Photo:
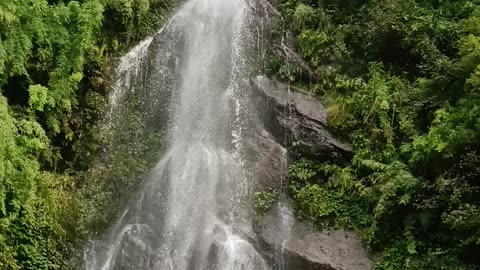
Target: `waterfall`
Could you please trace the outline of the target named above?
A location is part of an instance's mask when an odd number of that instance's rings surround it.
[[[153,125],[160,121],[156,116],[163,107],[168,106],[168,146],[157,165],[152,169],[139,192],[133,198],[111,229],[102,237],[94,241],[85,251],[85,268],[89,270],[138,269],[184,270],[223,269],[229,270],[244,269],[270,269],[255,247],[248,200],[253,180],[245,139],[248,135],[253,121],[245,85],[251,64],[247,55],[252,41],[250,25],[251,2],[244,0],[191,0],[182,6],[178,12],[155,37],[147,39],[123,58],[117,71],[117,78],[110,101],[117,106],[128,91],[143,91],[147,121]]]

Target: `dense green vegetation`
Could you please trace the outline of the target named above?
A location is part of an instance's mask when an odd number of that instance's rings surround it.
[[[475,0],[444,1],[438,0],[284,0],[281,5],[286,31],[291,31],[297,40],[298,50],[314,70],[314,78],[308,79],[294,66],[287,67],[275,58],[270,59],[269,69],[273,74],[320,96],[328,107],[330,129],[338,136],[352,143],[355,155],[349,166],[340,166],[332,162],[320,162],[303,158],[301,153],[294,153],[297,159],[290,169],[292,179],[291,190],[299,213],[321,225],[332,225],[352,228],[360,232],[371,251],[381,253],[374,269],[480,269],[480,235],[480,2]]]
[[[358,230],[373,254],[381,254],[374,268],[381,270],[410,269],[480,269],[480,57],[480,1],[474,0],[281,0],[284,29],[296,37],[298,50],[314,71],[313,77],[293,65],[271,58],[267,66],[270,73],[322,98],[329,110],[329,128],[339,137],[353,144],[355,156],[348,166],[306,158],[294,149],[292,154],[296,159],[290,168],[290,192],[301,217],[312,220],[320,226],[339,226]],[[164,18],[173,4],[171,0],[1,0],[0,8],[0,269],[70,269],[75,240],[88,236],[94,228],[105,226],[116,211],[119,200],[135,181],[126,181],[133,177],[141,177],[141,173],[155,157],[156,153],[146,151],[148,145],[161,144],[161,135],[144,133],[133,101],[121,121],[131,128],[109,139],[109,143],[121,145],[114,155],[93,166],[93,153],[105,145],[95,128],[104,108],[112,58],[155,29]],[[259,192],[255,195],[254,206],[259,213],[269,211],[278,193]]]
[[[71,256],[73,240],[81,236],[95,207],[87,208],[99,200],[92,193],[106,185],[89,173],[73,172],[87,169],[92,161],[91,155],[95,150],[99,139],[94,126],[100,117],[107,90],[109,68],[112,58],[157,28],[172,6],[174,1],[164,0],[1,0],[0,5],[0,240],[0,269],[52,269],[65,268]],[[141,167],[135,159],[135,155],[129,155],[129,159],[118,161],[125,169]],[[118,150],[126,156],[129,151]],[[111,168],[101,173],[115,171]]]

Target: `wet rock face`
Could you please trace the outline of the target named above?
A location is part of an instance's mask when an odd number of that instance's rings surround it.
[[[358,236],[350,232],[339,230],[326,230],[320,231],[314,228],[309,224],[293,219],[293,223],[286,229],[275,213],[271,214],[265,216],[260,220],[256,230],[264,249],[272,251],[277,250],[281,250],[282,262],[285,270],[371,270],[372,264]]]
[[[295,91],[290,91],[288,85],[260,76],[250,79],[250,86],[252,87],[253,99],[262,122],[266,130],[272,134],[277,142],[281,143],[284,147],[289,146],[292,142],[296,142],[305,152],[307,156],[324,159],[338,158],[349,159],[353,154],[351,147],[335,139],[326,129],[327,119],[327,113],[326,109],[318,99]]]
[[[258,182],[258,189],[279,189],[286,186],[287,156],[286,148],[294,142],[300,147],[303,156],[308,156],[317,160],[331,160],[348,162],[353,155],[353,151],[349,145],[339,142],[327,129],[327,110],[318,99],[289,89],[288,85],[260,76],[250,79],[250,84],[253,103],[258,113],[258,117],[262,126],[258,127],[249,142],[253,150],[256,178]],[[255,228],[258,241],[258,248],[272,264],[286,270],[370,270],[372,265],[359,237],[351,232],[340,230],[327,230],[319,231],[310,224],[297,221],[292,212],[292,208],[288,202],[282,202],[269,213],[259,218]]]
[[[282,179],[286,179],[287,163],[287,151],[283,146],[276,142],[274,137],[267,131],[259,127],[255,132],[253,136],[249,138],[248,143],[252,152],[249,156],[253,157],[252,163],[254,164],[254,170],[255,178],[257,182],[256,186],[256,190],[279,190],[282,186]]]
[[[353,154],[351,147],[337,140],[327,129],[327,110],[320,101],[314,97],[299,92],[289,90],[288,85],[260,76],[250,79],[249,84],[253,106],[256,107],[257,115],[260,125],[256,127],[253,136],[249,137],[248,145],[252,152],[250,155],[255,168],[255,177],[257,181],[257,190],[277,190],[286,186],[287,158],[287,148],[296,142],[296,150],[300,151],[302,155],[319,161],[328,160],[339,162],[349,162]]]

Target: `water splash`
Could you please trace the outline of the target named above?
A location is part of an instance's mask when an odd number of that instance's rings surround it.
[[[115,82],[113,86],[113,90],[109,96],[109,103],[112,109],[117,105],[119,101],[124,95],[126,91],[135,92],[135,88],[138,87],[137,82],[142,80],[144,73],[143,71],[149,46],[153,40],[153,37],[148,37],[132,49],[126,54],[120,58],[119,63],[115,71]]]
[[[295,223],[295,219],[292,207],[289,202],[285,195],[282,195],[277,204],[276,209],[279,220],[278,222],[279,224],[281,238],[280,241],[281,242],[280,247],[277,248],[279,253],[276,257],[277,261],[276,265],[278,270],[284,270],[287,264],[285,261],[285,247],[287,243],[288,239],[290,239],[291,231],[292,227]]]

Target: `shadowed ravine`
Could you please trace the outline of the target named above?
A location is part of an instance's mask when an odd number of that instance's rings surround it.
[[[178,77],[169,92],[168,148],[150,174],[139,192],[106,235],[95,242],[87,249],[85,263],[87,270],[129,269],[176,269],[270,269],[250,242],[253,237],[248,198],[254,178],[250,170],[245,140],[253,120],[247,95],[242,86],[248,77],[247,44],[251,43],[249,31],[249,4],[243,0],[192,0],[185,4],[157,36],[164,39],[160,49],[153,51],[155,60],[149,63],[160,62],[167,57],[174,58],[173,71]],[[148,39],[126,57],[120,66],[120,77],[110,101],[114,104],[144,69],[147,61],[143,61],[152,39]],[[156,75],[146,76],[149,86],[162,85],[166,73],[159,68]]]

